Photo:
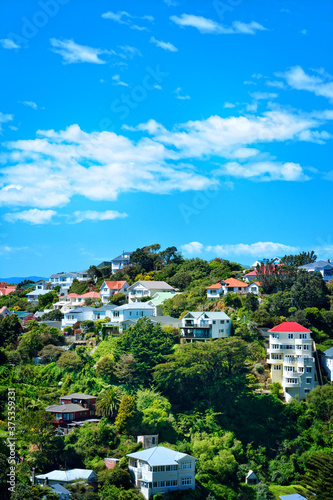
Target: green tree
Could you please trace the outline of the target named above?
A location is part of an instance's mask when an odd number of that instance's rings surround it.
[[[242,298],[243,307],[248,310],[252,311],[256,311],[257,310],[259,306],[259,302],[258,299],[255,294],[251,293],[246,293]]]
[[[332,500],[333,496],[333,483],[332,479],[333,475],[333,458],[331,454],[317,453],[309,457],[306,462],[306,474],[302,476],[299,483],[305,490],[307,499],[313,499],[314,495],[315,495],[316,500]],[[303,490],[302,493],[304,495]]]
[[[140,417],[138,412],[136,408],[136,404],[135,397],[133,396],[124,395],[121,400],[117,416],[115,422],[118,432],[126,434],[130,434],[135,431],[140,421]]]
[[[302,266],[308,264],[313,263],[317,260],[317,256],[314,251],[308,252],[303,251],[302,253],[295,255],[286,255],[281,259],[280,263],[283,264],[291,266],[297,266],[295,267]]]
[[[64,352],[56,362],[57,366],[65,370],[70,371],[77,371],[81,368],[83,364],[82,361],[78,355],[75,351],[66,351],[68,352]]]
[[[119,407],[121,400],[121,390],[117,387],[110,387],[103,390],[98,396],[96,403],[96,414],[104,416],[110,418],[115,418],[116,413]]]
[[[54,291],[51,291],[43,295],[39,295],[38,298],[38,306],[40,310],[48,309],[52,308],[52,304],[56,302],[58,300],[57,295]]]
[[[19,335],[23,331],[19,320],[16,315],[8,315],[0,318],[0,347],[4,347],[8,346],[16,341]]]
[[[117,306],[119,306],[125,304],[127,299],[126,295],[121,293],[117,293],[117,294],[112,295],[110,299],[109,298],[109,302]]]
[[[41,321],[47,321],[45,320],[54,321],[60,321],[64,318],[64,314],[58,309],[56,309],[44,314],[41,318]]]
[[[104,357],[100,359],[96,367],[96,375],[99,377],[103,378],[106,382],[110,384],[114,383],[116,378],[114,373],[115,369],[115,363],[112,356],[105,356]]]
[[[135,385],[138,379],[137,374],[137,362],[135,358],[132,353],[125,353],[120,356],[119,361],[115,365],[114,373],[117,379],[121,383],[126,384]]]
[[[304,309],[308,307],[316,307],[320,309],[323,308],[328,309],[329,307],[328,289],[321,275],[318,273],[311,274],[306,271],[301,270],[298,275],[297,279],[291,289],[291,294],[295,301],[296,306],[300,309]]]
[[[47,344],[49,345],[44,346],[42,350],[38,353],[38,356],[42,357],[43,361],[43,363],[51,363],[56,361],[63,353],[64,352],[62,348],[51,344]]]

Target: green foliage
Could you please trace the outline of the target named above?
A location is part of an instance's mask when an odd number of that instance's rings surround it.
[[[64,337],[62,333],[59,329],[52,327],[48,327],[42,323],[40,324],[36,322],[30,322],[30,329],[23,334],[19,342],[18,348],[17,350],[22,359],[26,359],[37,355],[40,350],[45,346],[49,344],[58,345],[63,345],[65,341]]]
[[[110,299],[109,298],[109,302],[117,306],[119,306],[125,304],[127,299],[126,295],[121,293],[117,293],[117,294],[112,295]]]
[[[75,278],[73,281],[71,286],[69,290],[69,293],[75,293],[79,295],[81,295],[89,291],[89,289],[88,282],[84,281],[79,281]]]
[[[96,403],[96,411],[97,415],[101,415],[110,418],[114,418],[116,414],[120,404],[122,395],[120,389],[117,387],[109,387],[101,392],[98,396]]]
[[[41,318],[41,321],[47,321],[45,320],[56,321],[61,321],[64,317],[63,313],[60,310],[56,309],[44,314]]]
[[[19,335],[22,331],[22,328],[18,318],[16,315],[9,315],[0,318],[0,347],[4,347],[8,346],[16,341]]]
[[[312,274],[302,270],[298,275],[297,279],[291,290],[291,294],[295,301],[295,303],[299,309],[304,309],[308,307],[315,307],[327,309],[329,308],[328,290],[326,284],[319,273]]]
[[[101,358],[98,363],[96,367],[96,376],[100,377],[108,383],[111,384],[115,382],[115,376],[114,372],[115,368],[115,363],[112,356],[106,356],[102,358]]]
[[[118,432],[125,434],[130,434],[135,431],[139,423],[140,416],[136,408],[135,396],[124,395],[121,400],[117,416],[115,422]]]
[[[39,295],[38,298],[38,308],[41,310],[47,309],[51,309],[53,304],[53,303],[57,302],[58,298],[56,292],[52,291],[49,292],[43,295]]]
[[[75,351],[66,351],[68,352],[64,352],[56,362],[57,366],[67,371],[77,371],[81,368],[83,364],[82,361],[78,355]]]
[[[224,298],[224,304],[228,307],[238,308],[242,307],[242,303],[240,298],[238,294],[228,292]]]
[[[255,294],[251,293],[247,293],[242,296],[242,304],[244,308],[250,311],[255,311],[257,310],[259,306],[259,302],[257,297]]]
[[[177,318],[179,318],[183,312],[187,309],[187,299],[185,295],[183,294],[177,294],[172,297],[172,298],[164,300],[162,305],[163,307],[163,313],[164,315],[168,315]]]
[[[43,364],[44,363],[51,363],[56,361],[62,354],[64,352],[62,348],[51,344],[49,344],[43,347],[43,348],[38,354],[42,359]]]
[[[333,483],[332,479],[333,475],[333,461],[332,454],[316,453],[309,457],[306,462],[306,474],[301,479],[299,483],[304,488],[308,498],[313,498],[313,494],[317,500],[331,500],[333,497]]]
[[[281,259],[280,263],[283,264],[291,266],[297,266],[295,267],[302,266],[307,264],[314,263],[317,259],[317,257],[314,251],[308,252],[304,252],[304,251],[297,255],[286,255]]]
[[[259,483],[255,486],[256,494],[256,500],[275,500],[274,497],[273,493],[269,490],[268,486],[264,483]]]

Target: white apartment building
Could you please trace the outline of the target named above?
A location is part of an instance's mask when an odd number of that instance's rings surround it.
[[[136,453],[128,454],[129,460],[129,470],[133,481],[141,493],[147,500],[156,494],[163,494],[169,491],[195,489],[195,462],[197,459],[187,454],[178,452],[167,448],[163,446],[157,446]]]
[[[297,395],[302,399],[305,399],[306,393],[310,392],[317,384],[315,369],[315,361],[313,351],[313,342],[311,336],[311,331],[296,322],[284,322],[279,325],[269,330],[269,347],[268,351],[269,357],[267,361],[271,366],[271,376],[272,382],[280,383],[283,389],[285,396],[287,402]]]
[[[51,283],[51,288],[58,286],[60,286],[60,293],[67,293],[71,286],[75,278],[79,281],[88,281],[88,276],[87,271],[82,271],[80,272],[76,272],[60,273],[51,275],[49,279],[49,283]]]
[[[123,250],[123,253],[117,257],[111,260],[111,266],[112,272],[113,274],[122,269],[126,266],[129,265],[131,253],[133,252],[124,252]]]
[[[213,339],[230,337],[231,333],[231,321],[229,316],[222,312],[197,312],[189,311],[182,319],[181,334],[181,338],[189,342],[198,340],[203,341],[210,339]]]

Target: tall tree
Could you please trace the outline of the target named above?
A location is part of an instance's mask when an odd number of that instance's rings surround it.
[[[115,417],[121,401],[121,390],[117,387],[111,387],[102,391],[99,395],[96,402],[96,411],[97,415],[105,416],[109,418],[113,418]]]
[[[330,455],[323,453],[317,453],[310,456],[306,462],[306,474],[302,476],[299,484],[305,489],[306,499],[311,499],[316,498],[316,500],[333,500],[333,458],[331,454]],[[301,495],[304,495],[303,490]]]

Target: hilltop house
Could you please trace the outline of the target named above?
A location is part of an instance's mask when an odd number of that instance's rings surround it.
[[[113,294],[119,293],[126,294],[129,287],[129,284],[125,281],[104,281],[102,285],[100,290],[100,294],[102,301],[106,303],[110,298]]]
[[[138,319],[141,317],[149,317],[153,316],[154,309],[146,303],[137,302],[139,303],[135,303],[125,304],[121,306],[115,307],[112,311],[111,322],[115,325],[119,325],[123,323],[127,320],[133,320]]]
[[[175,289],[164,281],[148,281],[142,280],[144,281],[138,281],[128,288],[128,299],[129,303],[137,301],[144,297],[152,297],[155,293],[176,291]]]
[[[284,322],[269,330],[269,347],[268,351],[269,357],[267,361],[271,366],[271,378],[273,383],[276,382],[280,383],[284,391],[287,402],[297,395],[302,399],[317,385],[315,369],[315,361],[313,351],[311,334],[310,330],[295,322]]]
[[[207,291],[207,298],[210,300],[214,300],[224,295],[229,292],[244,293],[250,293],[259,294],[259,289],[260,283],[256,282],[250,284],[234,278],[229,278],[222,281],[212,285],[208,287],[206,287]]]
[[[181,337],[185,342],[191,342],[194,340],[199,340],[204,341],[210,339],[225,338],[231,336],[231,320],[224,312],[196,312],[190,311],[182,318]]]
[[[85,306],[82,307],[72,308],[64,313],[64,317],[62,320],[62,330],[67,326],[74,327],[78,323],[87,320],[95,321],[100,319],[104,319],[107,317],[111,318],[112,312],[116,307],[116,306],[112,304],[108,304],[97,308]]]
[[[82,393],[74,393],[66,396],[60,397],[60,405],[52,405],[45,408],[46,411],[54,415],[53,425],[57,427],[63,427],[73,422],[89,419],[95,415],[96,396],[93,396]]]
[[[321,364],[324,369],[326,374],[328,378],[331,383],[333,382],[333,347],[331,347],[331,348],[325,351],[321,354]]]
[[[123,253],[117,257],[111,260],[111,269],[113,274],[117,272],[118,270],[122,269],[126,266],[129,265],[131,253],[133,252],[124,252],[123,250]]]
[[[141,493],[147,500],[157,493],[163,494],[169,491],[195,489],[195,464],[196,458],[190,455],[172,450],[162,446],[156,446],[139,452],[128,454],[129,460],[129,470],[133,481]]]
[[[321,260],[316,262],[301,266],[299,266],[299,269],[301,269],[305,270],[310,273],[319,272],[322,276],[323,278],[326,282],[333,278],[333,264],[330,259],[326,261]]]
[[[58,286],[60,286],[60,293],[67,293],[69,290],[75,278],[79,281],[88,281],[88,275],[87,271],[80,271],[82,272],[77,272],[59,273],[51,275],[49,279],[49,283],[51,283],[51,288]]]
[[[28,300],[28,302],[33,302],[38,301],[39,296],[44,295],[50,292],[50,290],[42,289],[36,289],[32,291],[27,293],[26,295]]]
[[[48,281],[46,280],[41,280],[35,283],[35,290],[46,290],[48,285]]]

